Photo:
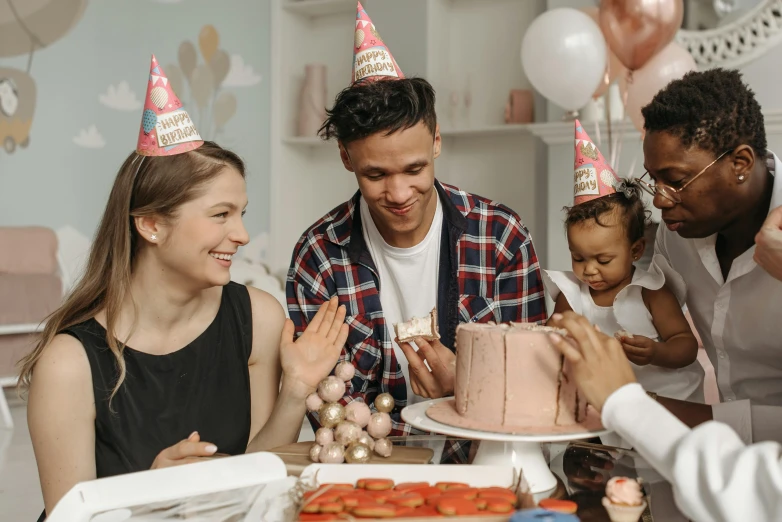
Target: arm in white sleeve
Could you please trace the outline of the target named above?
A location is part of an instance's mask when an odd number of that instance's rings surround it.
[[[766,442],[747,447],[727,425],[710,421],[691,431],[658,403],[647,396],[639,384],[631,384],[623,387],[610,396],[602,411],[603,424],[631,444],[640,455],[657,471],[673,484],[678,508],[693,521],[759,521],[782,520],[782,466],[780,459],[782,448],[776,443]]]

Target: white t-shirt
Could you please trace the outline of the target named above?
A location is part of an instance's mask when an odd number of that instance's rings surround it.
[[[410,248],[397,248],[387,244],[376,227],[365,200],[361,197],[360,208],[364,239],[380,277],[379,294],[384,317],[392,339],[395,354],[403,373],[407,386],[408,406],[424,399],[414,394],[411,387],[407,360],[401,348],[394,342],[393,325],[410,319],[415,316],[420,317],[428,315],[437,304],[437,294],[440,248],[442,231],[443,213],[437,193],[432,196],[437,199],[437,204],[434,220],[425,238],[418,244]]]

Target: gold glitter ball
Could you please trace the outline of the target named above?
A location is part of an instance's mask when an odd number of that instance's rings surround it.
[[[311,447],[309,451],[310,460],[314,462],[319,462],[319,456],[322,449],[322,446],[316,443],[314,443]]]
[[[394,409],[395,405],[395,401],[392,395],[388,393],[381,393],[375,398],[374,405],[378,412],[389,413]]]
[[[365,431],[362,431],[358,438],[357,442],[363,444],[367,446],[371,449],[373,449],[375,444],[375,440]]]
[[[344,420],[339,423],[334,430],[334,436],[336,441],[344,445],[348,445],[358,440],[359,437],[363,430],[359,425],[354,422]]]
[[[319,453],[319,460],[321,463],[334,464],[339,464],[343,462],[345,457],[344,452],[344,447],[339,443],[333,442],[324,446]]]
[[[345,453],[345,458],[348,463],[365,463],[369,462],[371,455],[371,451],[369,447],[363,444],[355,443],[348,447]]]
[[[319,418],[322,426],[328,428],[332,428],[345,419],[345,414],[344,407],[339,403],[333,402],[335,403],[324,403],[319,410]]]
[[[375,442],[374,452],[378,455],[382,457],[387,458],[391,456],[393,448],[393,444],[387,439],[383,438],[379,439]]]

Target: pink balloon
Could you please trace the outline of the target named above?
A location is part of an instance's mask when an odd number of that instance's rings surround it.
[[[672,81],[681,78],[688,72],[696,70],[696,64],[690,53],[673,41],[661,51],[650,59],[644,66],[632,73],[631,82],[626,74],[620,80],[620,92],[626,99],[626,112],[637,129],[643,133],[644,121],[641,111],[642,107],[650,103],[655,95]]]

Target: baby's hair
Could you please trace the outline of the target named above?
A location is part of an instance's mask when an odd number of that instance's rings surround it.
[[[620,209],[623,213],[621,221],[626,230],[630,245],[645,237],[645,231],[650,221],[651,214],[646,208],[641,196],[640,187],[625,179],[625,187],[624,191],[591,200],[587,202],[564,208],[567,214],[565,222],[566,227],[592,219],[600,226],[607,226],[598,219],[603,215],[616,209]]]

